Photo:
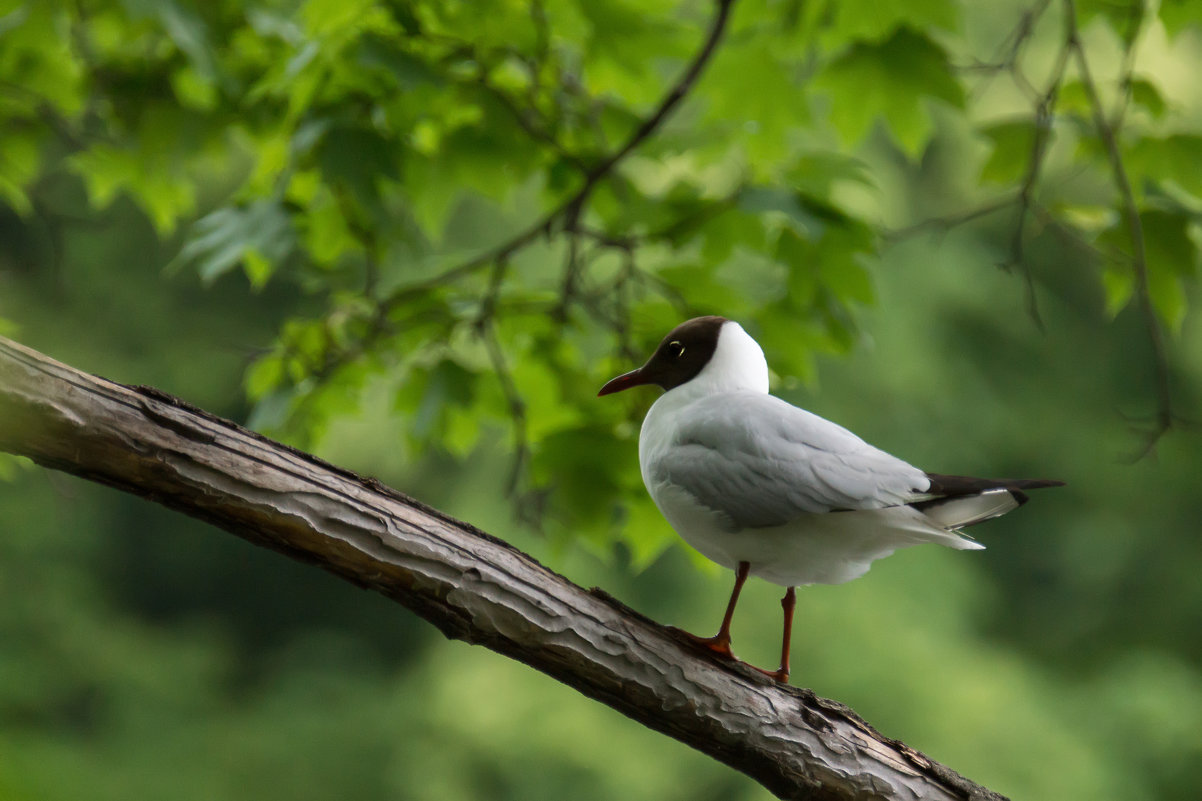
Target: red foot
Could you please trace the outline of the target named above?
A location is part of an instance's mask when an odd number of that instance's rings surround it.
[[[742,663],[767,676],[781,683],[787,684],[789,679],[790,673],[786,670],[782,668],[775,671],[771,671],[751,665],[746,662]]]
[[[730,645],[730,638],[721,634],[710,637],[701,637],[678,628],[669,626],[670,630],[686,638],[696,645],[723,659],[736,662],[759,672],[781,683],[788,683],[789,671],[783,667],[774,671],[763,669],[743,661],[733,654]]]
[[[730,639],[728,635],[719,634],[712,637],[701,637],[675,627],[667,627],[671,630],[685,637],[695,644],[722,658],[734,661],[740,661],[733,653],[730,646]]]

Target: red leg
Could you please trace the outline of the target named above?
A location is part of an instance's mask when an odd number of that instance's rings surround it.
[[[735,659],[730,646],[731,641],[730,630],[736,605],[742,588],[749,574],[750,566],[748,562],[739,562],[736,571],[736,581],[719,631],[714,637],[704,638],[683,632],[700,645],[725,658]]]
[[[781,661],[779,670],[774,674],[774,678],[783,683],[787,683],[790,672],[790,652],[793,617],[795,605],[795,587],[789,587],[781,602],[784,617]]]
[[[795,587],[788,587],[781,602],[784,618],[781,663],[779,669],[772,671],[750,665],[755,670],[782,683],[787,683],[790,673],[789,660],[793,613],[795,605]]]

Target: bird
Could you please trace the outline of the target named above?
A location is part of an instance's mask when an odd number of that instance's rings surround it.
[[[769,370],[762,348],[737,322],[712,314],[685,321],[668,333],[644,365],[604,383],[598,397],[649,384],[664,389],[644,417],[638,440],[640,470],[648,493],[669,524],[686,542],[710,560],[735,572],[735,584],[717,635],[708,638],[682,632],[692,642],[723,659],[738,662],[731,649],[731,622],[743,585],[751,575],[785,588],[780,666],[776,670],[754,669],[782,683],[787,683],[796,586],[843,583],[863,576],[874,561],[907,546],[933,543],[960,550],[978,550],[985,547],[960,530],[1010,512],[1028,500],[1024,491],[1064,485],[1062,481],[1045,479],[989,479],[929,473],[871,445],[846,428],[769,394]]]

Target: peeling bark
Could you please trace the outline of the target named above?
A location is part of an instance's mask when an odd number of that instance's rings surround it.
[[[712,660],[673,632],[621,604],[600,589],[584,590],[498,539],[380,484],[268,439],[151,388],[124,386],[74,369],[0,337],[0,449],[32,458],[35,462],[139,495],[220,527],[254,543],[309,562],[395,600],[438,627],[448,637],[476,643],[523,662],[638,721],[687,744],[756,779],[778,797],[790,799],[1002,799],[902,743],[883,736],[846,707],[799,688],[778,685],[754,671]]]

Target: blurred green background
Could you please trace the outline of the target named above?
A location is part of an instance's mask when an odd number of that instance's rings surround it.
[[[687,313],[735,315],[765,346],[779,394],[932,471],[1065,478],[1020,511],[975,530],[984,553],[912,548],[878,564],[862,581],[799,592],[793,682],[849,704],[874,725],[995,790],[1022,799],[1195,799],[1202,790],[1202,546],[1197,515],[1202,436],[1191,424],[1202,392],[1202,338],[1197,316],[1202,45],[1197,4],[845,4],[739,3],[712,63],[680,109],[589,196],[580,231],[560,230],[452,280],[439,278],[535,223],[647,117],[697,49],[714,12],[711,2],[286,3],[88,2],[0,3],[0,319],[4,333],[73,366],[127,383],[149,384],[363,472],[506,539],[583,586],[599,585],[652,618],[703,633],[717,625],[732,578],[687,554],[644,496],[637,476],[636,424],[655,393],[596,401],[596,387],[636,362]],[[5,457],[0,491],[0,801],[99,799],[727,799],[768,797],[750,780],[486,650],[448,641],[397,605],[149,503]],[[1083,74],[1066,48],[1068,14],[1075,14],[1145,224],[1152,318],[1141,307],[1127,225]],[[736,651],[753,663],[772,663],[779,630],[778,588],[752,582],[735,621]],[[1169,373],[1176,423],[1144,458],[1159,369]],[[1163,360],[1149,346],[1149,324],[1168,342]]]

